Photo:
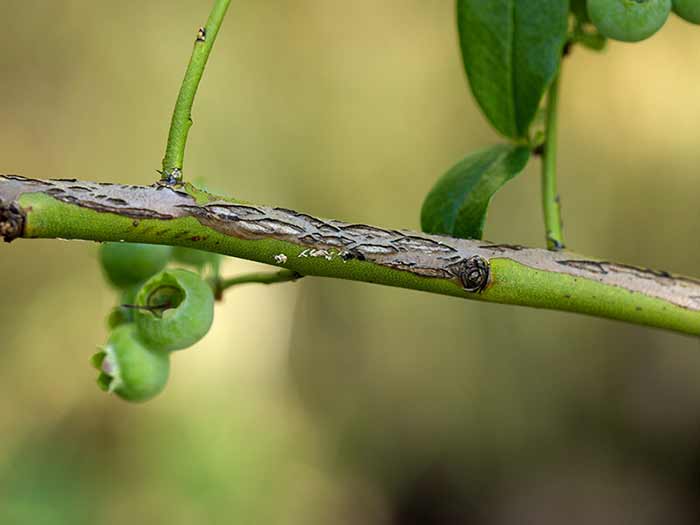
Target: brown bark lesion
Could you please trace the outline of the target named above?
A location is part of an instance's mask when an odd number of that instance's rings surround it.
[[[211,195],[205,200],[180,188],[159,185],[145,186],[79,181],[74,179],[46,180],[29,179],[15,175],[0,175],[0,235],[9,241],[22,235],[25,219],[24,212],[15,205],[22,196],[34,193],[45,194],[60,202],[100,212],[114,214],[137,222],[143,219],[167,220],[190,217],[212,232],[242,240],[276,240],[296,245],[301,250],[297,257],[321,257],[327,259],[358,260],[424,277],[451,280],[468,292],[479,293],[498,280],[494,270],[494,260],[509,260],[529,269],[554,275],[561,274],[596,282],[661,300],[692,311],[700,311],[700,281],[663,272],[597,260],[567,252],[559,252],[508,244],[496,244],[478,240],[461,239],[320,218],[285,208],[253,205]],[[194,241],[194,233],[183,229],[172,237],[173,241],[188,236]],[[33,212],[28,209],[30,226]]]
[[[25,218],[25,214],[15,202],[7,202],[0,200],[0,237],[6,242],[10,242],[15,239],[22,236],[24,228]]]

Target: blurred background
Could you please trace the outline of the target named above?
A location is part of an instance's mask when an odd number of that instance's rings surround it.
[[[105,317],[117,297],[102,280],[93,243],[21,240],[0,250],[0,524],[230,523],[407,525],[418,524],[698,523],[700,511],[700,343],[689,337],[577,315],[478,303],[398,289],[316,278],[267,287],[252,285],[231,290],[218,307],[213,331],[194,349],[175,355],[170,385],[158,399],[134,406],[98,391],[88,358],[107,336]],[[229,195],[345,220],[417,229],[421,201],[438,176],[472,150],[498,142],[468,92],[458,50],[452,1],[398,0],[245,0],[233,1],[195,103],[185,174]],[[198,26],[206,20],[211,1],[166,1],[0,0],[0,173],[150,184],[160,165],[171,111]],[[640,45],[611,44],[602,56],[577,47],[565,64],[561,108],[560,182],[568,246],[579,253],[700,276],[700,29],[672,17],[660,33]],[[490,240],[543,246],[537,161],[495,197],[485,233]],[[263,266],[228,258],[223,272],[230,276]]]

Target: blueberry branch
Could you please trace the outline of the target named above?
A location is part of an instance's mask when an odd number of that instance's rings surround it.
[[[184,246],[274,265],[283,268],[283,274],[231,279],[228,284],[266,280],[274,282],[297,275],[331,277],[393,286],[476,300],[576,312],[700,336],[700,280],[619,263],[603,261],[571,253],[447,237],[319,218],[292,210],[251,204],[197,190],[190,186],[139,186],[71,180],[41,180],[0,174],[0,232],[8,241],[17,238],[54,238],[133,242]]]
[[[205,26],[200,28],[195,41],[193,50],[178,96],[171,121],[165,154],[162,162],[161,181],[166,184],[170,184],[182,182],[182,173],[185,147],[189,130],[192,124],[191,112],[196,92],[203,74],[207,61],[220,27],[231,0],[215,0],[210,16]]]

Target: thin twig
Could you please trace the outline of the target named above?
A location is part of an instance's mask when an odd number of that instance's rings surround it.
[[[221,280],[219,285],[221,292],[235,286],[252,283],[263,284],[267,285],[272,284],[299,280],[303,276],[297,272],[283,269],[276,272],[263,272],[251,273]]]
[[[546,234],[547,247],[551,250],[560,250],[565,247],[563,238],[560,199],[557,189],[556,171],[557,153],[557,126],[558,96],[560,80],[560,73],[558,73],[553,80],[548,92],[544,151],[542,162],[542,202]]]
[[[191,112],[196,92],[203,74],[207,61],[220,27],[231,0],[215,0],[210,16],[205,26],[200,28],[197,34],[193,50],[178,96],[171,121],[165,154],[162,164],[161,181],[168,184],[178,183],[182,182],[182,173],[185,147],[189,130],[192,124]]]

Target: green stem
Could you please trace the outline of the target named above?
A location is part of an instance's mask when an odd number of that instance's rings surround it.
[[[206,25],[199,30],[191,57],[178,95],[171,122],[165,153],[162,164],[161,181],[169,183],[182,182],[182,173],[185,147],[189,130],[192,124],[191,112],[195,96],[210,53],[231,0],[215,0],[213,7]]]
[[[222,291],[237,285],[252,283],[262,284],[266,285],[285,282],[294,281],[302,277],[299,273],[289,270],[281,270],[276,272],[262,272],[246,274],[222,280],[219,286]]]
[[[576,312],[700,336],[700,280],[649,269],[594,259],[568,252],[546,250],[433,235],[319,218],[292,210],[251,204],[199,191],[187,184],[175,189],[162,186],[139,186],[68,180],[42,180],[0,174],[0,236],[9,241],[18,238],[52,238],[134,242],[184,246],[274,265],[301,275],[339,278],[406,288],[470,299]]]
[[[560,250],[564,248],[564,243],[562,227],[560,199],[557,189],[556,171],[557,153],[557,120],[560,74],[557,74],[553,80],[548,92],[547,101],[545,139],[542,166],[542,204],[543,208],[547,247],[551,250]]]

